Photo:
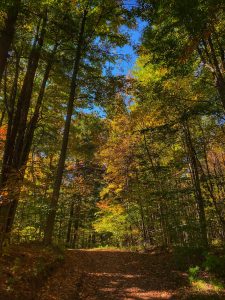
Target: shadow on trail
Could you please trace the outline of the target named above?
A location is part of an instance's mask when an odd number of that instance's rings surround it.
[[[177,289],[182,287],[187,286],[187,279],[186,274],[179,272],[175,270],[171,256],[168,254],[152,255],[129,252],[111,251],[75,251],[76,255],[79,260],[79,265],[82,265],[82,260],[85,266],[83,270],[82,287],[80,293],[80,299],[98,300],[110,299],[117,300],[128,299],[132,300],[151,299],[173,299]]]
[[[134,252],[109,250],[105,251],[99,250],[67,250],[65,257],[65,264],[49,277],[46,283],[37,295],[36,300],[155,300],[159,299],[194,300],[208,300],[225,299],[225,296],[220,296],[215,293],[214,295],[194,293],[189,284],[188,277],[186,273],[177,270],[177,264],[171,254],[143,254]]]

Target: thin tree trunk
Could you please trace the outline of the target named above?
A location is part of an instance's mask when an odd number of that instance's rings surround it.
[[[72,248],[75,248],[77,242],[78,236],[78,231],[80,223],[80,219],[81,207],[81,203],[82,199],[80,198],[79,197],[75,212],[74,216],[75,216],[74,222],[74,226],[73,239],[71,244]]]
[[[75,96],[76,96],[77,84],[78,75],[80,67],[80,62],[81,60],[84,41],[85,26],[87,13],[86,10],[82,18],[81,24],[78,41],[77,49],[75,57],[74,65],[70,90],[70,94],[67,105],[67,111],[64,130],[60,156],[57,168],[56,175],[53,187],[53,192],[50,204],[50,208],[49,213],[47,217],[46,226],[44,237],[44,244],[50,244],[52,240],[55,219],[60,191],[64,168],[66,157],[69,136],[70,126],[73,113]]]
[[[198,208],[199,221],[201,234],[202,244],[205,248],[209,248],[208,247],[207,226],[205,212],[205,205],[204,200],[202,194],[199,175],[198,165],[195,151],[194,149],[189,127],[187,120],[184,125],[184,132],[188,154],[190,162],[191,170],[193,181],[195,191],[195,195],[196,201]]]
[[[163,241],[163,246],[168,246],[169,242],[169,237],[167,229],[167,223],[165,219],[165,216],[163,202],[163,192],[162,183],[157,173],[156,167],[153,161],[152,156],[150,152],[148,147],[146,138],[145,134],[143,135],[144,139],[144,145],[148,158],[150,165],[152,173],[153,171],[153,176],[157,184],[157,188],[159,189],[161,195],[160,196],[160,200],[158,208],[160,215],[160,222],[162,233],[162,238],[163,236],[162,243]]]
[[[206,175],[200,162],[199,163],[203,175],[206,179],[206,187],[213,202],[213,203],[215,210],[217,216],[221,225],[223,232],[224,235],[225,233],[225,219],[222,212],[219,207],[217,201],[214,191],[214,187],[213,183],[211,179],[211,175],[210,171],[209,166],[207,155],[207,149],[206,145],[204,132],[202,127],[200,123],[200,129],[201,129],[204,140],[203,142],[204,160],[205,160],[207,176]]]
[[[216,54],[211,36],[208,39],[209,49],[210,47],[211,54],[215,68],[216,84],[217,89],[220,96],[221,101],[224,109],[225,109],[225,79],[220,68],[218,60]]]
[[[3,108],[0,119],[0,128],[3,124],[5,116],[5,112],[6,112],[5,108]]]
[[[69,222],[68,223],[67,231],[66,244],[69,245],[71,241],[71,234],[72,224],[74,213],[74,204],[73,200],[72,200],[70,208]]]

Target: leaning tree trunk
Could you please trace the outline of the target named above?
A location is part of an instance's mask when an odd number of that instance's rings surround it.
[[[7,225],[7,232],[10,233],[11,231],[15,215],[21,188],[23,183],[24,174],[27,163],[31,149],[33,139],[35,130],[38,122],[41,105],[43,101],[46,86],[52,66],[54,59],[55,52],[57,48],[58,47],[55,47],[52,52],[46,68],[41,87],[39,93],[34,113],[29,123],[27,124],[25,134],[21,146],[22,148],[20,152],[20,157],[18,160],[18,167],[21,171],[20,172],[20,185],[19,185],[17,194],[14,197],[14,206],[13,204],[9,213]]]
[[[205,172],[200,162],[199,160],[199,164],[201,171],[202,175],[204,176],[205,180],[206,190],[207,188],[210,197],[211,197],[215,211],[217,218],[221,226],[223,233],[223,237],[225,234],[225,217],[218,204],[218,200],[216,196],[215,189],[211,176],[211,174],[208,160],[207,151],[206,139],[203,128],[202,127],[200,123],[199,125],[202,133],[203,139],[203,150],[206,170]],[[220,199],[221,201],[223,200],[221,199]]]
[[[43,18],[41,34],[36,36],[28,61],[28,65],[20,95],[17,102],[16,107],[12,107],[9,112],[9,122],[7,130],[7,137],[4,151],[0,190],[1,194],[0,209],[0,251],[5,238],[10,234],[13,223],[24,176],[28,154],[23,151],[30,151],[30,146],[24,149],[25,137],[27,126],[28,113],[30,106],[35,76],[37,70],[46,30],[47,12]]]
[[[2,30],[0,32],[0,85],[7,62],[8,55],[11,45],[13,41],[15,31],[15,27],[21,2],[21,0],[13,0],[13,5],[9,6],[4,26]]]
[[[213,43],[212,36],[209,36],[208,41],[209,46],[212,59],[214,65],[215,73],[216,85],[220,98],[222,104],[225,111],[225,78],[223,74],[225,70],[221,70],[220,63],[217,57],[215,48]],[[223,67],[224,62],[224,58],[225,57],[221,58],[221,64]]]
[[[44,234],[44,244],[51,244],[55,220],[59,197],[64,168],[66,157],[71,121],[73,113],[75,96],[76,96],[77,84],[78,75],[80,66],[84,41],[85,26],[86,20],[87,12],[84,12],[81,23],[76,54],[75,57],[72,78],[70,90],[70,94],[67,105],[67,111],[64,129],[63,135],[63,139],[61,149],[60,156],[57,168],[56,175],[53,187],[53,192],[50,204],[50,209],[47,217],[45,233]]]
[[[202,38],[201,42],[203,47],[198,47],[197,50],[201,60],[204,65],[209,69],[213,76],[215,81],[215,86],[218,92],[220,100],[224,110],[225,110],[225,78],[224,74],[225,70],[225,61],[224,50],[218,40],[213,42],[212,34],[211,33],[207,39],[203,38]],[[217,42],[217,47],[215,47],[215,42]],[[216,35],[216,33],[214,30],[213,34]],[[217,48],[219,48],[219,52],[218,50]]]

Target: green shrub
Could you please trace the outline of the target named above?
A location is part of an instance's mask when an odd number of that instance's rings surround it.
[[[189,274],[189,278],[190,282],[196,281],[198,278],[200,270],[200,267],[198,266],[194,266],[196,267],[190,267],[188,272]]]
[[[203,262],[203,267],[204,267],[206,271],[212,272],[218,275],[223,276],[225,275],[225,256],[217,256],[213,254],[209,253],[207,255],[206,253],[204,264]]]

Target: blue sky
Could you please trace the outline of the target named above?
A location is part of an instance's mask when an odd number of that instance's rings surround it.
[[[124,59],[122,58],[116,62],[112,67],[111,65],[113,75],[117,76],[126,75],[130,74],[135,64],[137,57],[138,57],[135,51],[135,47],[136,47],[141,43],[141,39],[146,23],[141,20],[142,19],[137,18],[137,25],[135,29],[129,29],[128,27],[124,26],[121,27],[121,32],[122,32],[129,35],[130,40],[130,44],[123,47],[117,47],[116,50],[117,54],[120,54]],[[105,114],[103,109],[94,105],[93,105],[92,109],[88,108],[89,109],[83,109],[81,110],[87,113],[92,113],[94,112],[98,114],[103,117],[105,117]],[[124,0],[124,5],[126,8],[131,9],[138,4],[136,0]]]
[[[122,26],[121,31],[128,34],[130,37],[130,41],[131,45],[127,45],[121,48],[117,48],[117,52],[124,55],[124,56],[128,56],[128,58],[124,60],[119,61],[114,67],[114,74],[117,75],[125,75],[129,74],[135,64],[137,57],[137,55],[134,49],[134,47],[139,45],[140,44],[143,31],[146,25],[146,23],[141,20],[142,19],[137,18],[137,28],[133,29],[130,29],[124,26]],[[123,4],[125,8],[130,10],[138,5],[136,0],[123,0]]]
[[[138,19],[137,20],[137,28],[133,29],[130,29],[124,26],[121,29],[122,32],[127,33],[130,37],[130,39],[131,45],[126,45],[123,47],[118,47],[116,52],[125,56],[129,56],[125,59],[122,59],[115,64],[114,67],[114,75],[124,75],[128,74],[135,64],[137,57],[137,55],[134,49],[134,47],[140,44],[143,31],[146,25],[142,20]]]

